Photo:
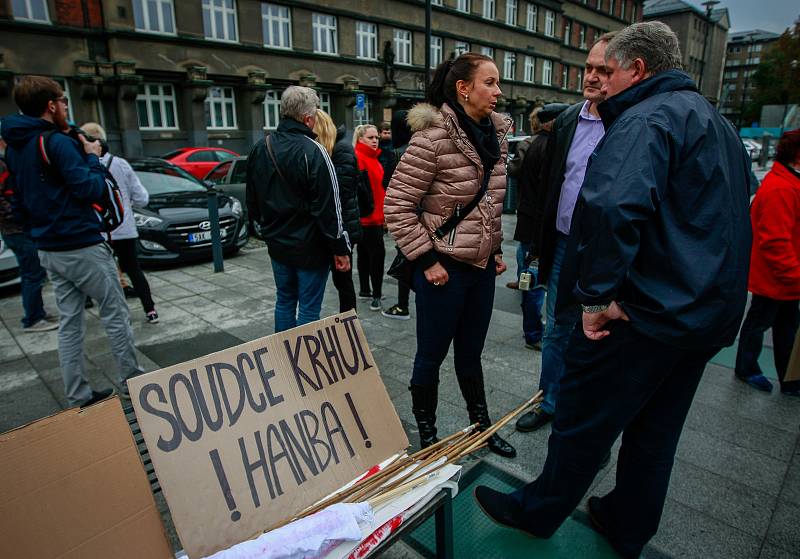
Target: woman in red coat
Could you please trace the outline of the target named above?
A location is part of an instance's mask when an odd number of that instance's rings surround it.
[[[772,327],[775,364],[783,394],[800,397],[800,381],[784,382],[788,364],[800,318],[798,303],[800,299],[800,129],[784,133],[778,145],[775,163],[765,178],[752,203],[751,216],[753,235],[749,281],[749,290],[753,294],[750,308],[741,330],[735,369],[736,376],[759,390],[772,391],[772,384],[763,375],[757,361],[761,350],[764,332]]]
[[[360,125],[355,129],[353,142],[359,167],[368,177],[374,203],[373,213],[361,218],[362,237],[357,250],[358,259],[357,264],[360,286],[359,299],[371,299],[370,310],[381,311],[382,285],[384,270],[385,251],[383,237],[385,224],[383,209],[385,192],[383,186],[384,171],[378,157],[382,151],[378,148],[379,138],[377,128],[372,125]]]

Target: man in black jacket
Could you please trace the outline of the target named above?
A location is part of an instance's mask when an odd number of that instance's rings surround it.
[[[331,159],[323,146],[315,141],[313,132],[319,100],[313,89],[292,85],[283,92],[281,99],[281,119],[277,131],[256,143],[248,159],[246,190],[247,206],[251,216],[261,225],[270,255],[277,292],[275,308],[275,331],[281,331],[319,319],[324,291],[332,259],[337,270],[346,272],[350,267],[348,256],[351,251],[351,243],[344,228],[337,179]]]
[[[598,38],[588,54],[585,65],[583,88],[584,101],[569,107],[558,116],[548,139],[546,161],[550,162],[549,166],[543,166],[540,181],[547,187],[536,191],[539,195],[533,206],[543,209],[539,228],[534,229],[533,243],[539,251],[539,283],[548,287],[545,307],[546,323],[542,339],[542,361],[539,388],[544,391],[544,400],[516,422],[518,431],[528,432],[536,430],[550,422],[554,417],[559,385],[564,369],[564,356],[569,337],[579,318],[580,311],[576,304],[564,305],[564,301],[570,299],[560,288],[560,280],[574,206],[583,181],[590,153],[603,137],[604,129],[597,107],[605,98],[602,88],[606,81],[605,48],[615,33],[607,33]]]
[[[475,493],[480,506],[496,521],[540,537],[550,537],[579,502],[591,484],[606,453],[622,433],[615,488],[604,497],[589,497],[588,508],[594,528],[604,534],[622,557],[637,557],[658,528],[680,433],[707,361],[722,347],[733,343],[745,306],[751,236],[749,218],[749,159],[735,130],[698,91],[690,77],[682,71],[678,37],[661,21],[629,25],[610,42],[606,52],[608,100],[599,107],[607,133],[592,155],[576,208],[570,245],[576,249],[577,280],[573,293],[583,306],[582,325],[572,333],[544,469],[537,480],[509,496],[480,486]]]

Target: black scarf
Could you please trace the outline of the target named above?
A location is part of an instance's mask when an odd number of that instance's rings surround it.
[[[460,103],[456,101],[448,100],[448,105],[455,111],[459,125],[465,132],[480,158],[486,172],[490,173],[494,166],[501,156],[500,147],[494,123],[491,118],[486,117],[477,122],[467,115]]]

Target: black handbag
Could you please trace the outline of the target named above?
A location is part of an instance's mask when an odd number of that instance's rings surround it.
[[[433,235],[440,240],[442,239],[451,231],[477,206],[487,189],[491,173],[485,173],[484,180],[480,190],[470,202],[459,211],[458,211],[433,232]],[[415,262],[407,259],[398,246],[396,247],[397,253],[390,266],[387,272],[388,275],[407,285],[413,290],[413,276],[416,264]]]
[[[356,178],[357,194],[357,198],[359,210],[359,216],[363,218],[368,216],[374,212],[375,206],[374,200],[368,174],[366,170],[360,170]]]

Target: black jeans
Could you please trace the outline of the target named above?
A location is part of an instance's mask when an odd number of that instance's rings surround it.
[[[684,422],[706,364],[719,349],[687,350],[669,346],[640,334],[628,322],[614,321],[609,325],[611,334],[598,342],[588,340],[579,326],[573,331],[566,355],[566,368],[560,387],[546,461],[542,472],[536,480],[512,494],[522,508],[521,519],[530,531],[542,537],[550,537],[579,503],[594,479],[604,457],[621,432],[622,446],[619,453],[615,488],[601,500],[602,522],[607,531],[612,544],[623,557],[638,557],[644,546],[656,532],[659,524],[677,445]]]
[[[124,239],[112,240],[111,244],[114,252],[119,262],[120,268],[122,272],[128,275],[141,302],[145,313],[152,312],[155,308],[151,293],[149,284],[140,266],[137,255],[137,239]]]
[[[431,385],[439,382],[439,369],[453,342],[454,350],[454,367],[457,375],[467,377],[482,374],[481,356],[493,308],[495,268],[490,258],[490,266],[483,270],[447,259],[440,259],[440,263],[447,269],[449,281],[444,286],[435,286],[427,281],[420,266],[416,267],[413,280],[415,288],[417,347],[412,376],[412,385]]]
[[[398,301],[397,305],[404,310],[408,310],[409,306],[410,286],[402,281],[398,281]]]
[[[361,292],[371,292],[373,298],[380,298],[382,294],[382,286],[384,270],[385,250],[383,237],[384,233],[382,226],[362,226],[362,237],[357,246],[358,261],[357,265]]]
[[[784,382],[796,332],[800,323],[800,311],[798,307],[799,300],[777,300],[753,294],[749,310],[741,328],[735,367],[736,375],[743,378],[754,375],[762,374],[758,361],[762,348],[764,333],[772,327],[772,331],[775,366],[783,389],[793,389],[800,381]]]
[[[334,286],[337,290],[339,298],[339,312],[345,312],[348,310],[356,308],[356,296],[352,276],[352,268],[345,272],[336,271],[336,269],[333,265],[331,274]],[[352,267],[352,258],[350,255],[348,258]]]

